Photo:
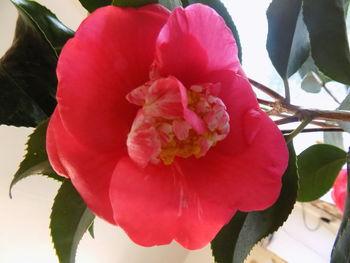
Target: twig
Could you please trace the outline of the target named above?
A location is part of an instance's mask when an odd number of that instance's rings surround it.
[[[283,102],[278,101],[274,102],[269,101],[261,99],[258,99],[258,103],[272,107],[272,109],[270,112],[271,115],[276,115],[276,113],[288,113],[294,115],[299,116],[300,120],[304,120],[308,117],[313,117],[311,118],[321,120],[332,121],[336,122],[343,121],[350,122],[350,111],[343,111],[339,110],[335,111],[330,110],[308,109],[302,108],[302,107],[287,103],[283,101]]]
[[[328,94],[336,103],[340,104],[339,100],[333,95],[331,91],[327,88],[325,83],[323,83],[322,86],[324,89]]]
[[[305,129],[300,132],[300,133],[317,132],[343,132],[345,131],[341,128],[307,128],[309,129]],[[282,130],[280,131],[284,134],[287,134],[292,132],[295,130],[291,129],[287,129],[289,130]]]
[[[300,132],[302,132],[307,125],[312,121],[312,120],[311,116],[310,118],[305,119],[299,126],[288,135],[287,134],[286,141],[288,143],[293,140],[293,138],[297,136]]]
[[[275,99],[279,101],[284,101],[285,99],[285,98],[273,90],[258,82],[249,78],[248,77],[249,82],[254,86],[266,94]]]

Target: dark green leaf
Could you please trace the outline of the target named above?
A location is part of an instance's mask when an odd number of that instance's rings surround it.
[[[94,229],[94,222],[93,220],[88,228],[88,231],[91,237],[94,238],[95,238]]]
[[[347,219],[342,230],[338,232],[338,235],[332,251],[331,258],[331,263],[346,263],[350,262],[350,220],[348,219]]]
[[[31,175],[41,174],[47,176],[56,180],[62,181],[63,177],[57,175],[52,168],[48,160],[48,157],[46,151],[46,133],[48,121],[44,121],[43,123],[39,125],[36,129],[29,137],[27,144],[27,152],[23,161],[22,161],[18,170],[15,174],[10,186],[10,197],[12,188],[16,183],[25,178]]]
[[[32,127],[36,126],[51,115],[56,104],[55,97],[57,83],[56,76],[57,55],[63,45],[74,33],[57,20],[56,16],[52,14],[49,10],[35,2],[23,0],[12,0],[19,13],[14,41],[11,47],[4,56],[0,59],[0,103],[1,107],[0,112],[0,124]]]
[[[59,190],[54,202],[52,209],[50,226],[52,238],[60,263],[74,263],[77,247],[82,237],[94,220],[95,216],[89,209],[73,186],[70,180],[65,180]]]
[[[280,76],[284,79],[288,78],[298,70],[307,58],[309,55],[309,51],[310,47],[307,30],[302,18],[301,8],[302,4],[302,0],[274,0],[269,7],[267,11],[268,26],[267,47],[270,59]]]
[[[224,20],[227,26],[229,27],[233,34],[238,48],[238,56],[240,61],[242,62],[242,49],[238,32],[232,18],[224,5],[220,0],[191,0],[187,1],[182,1],[184,6],[187,6],[185,2],[189,4],[200,3],[209,6],[215,10]]]
[[[307,26],[309,32],[311,45],[311,54],[318,68],[325,74],[335,80],[346,84],[350,84],[350,56],[349,47],[346,30],[343,2],[342,0],[303,0],[303,8],[304,20]]]
[[[150,4],[154,4],[160,2],[157,0],[113,0],[112,4],[116,6],[129,7],[139,7]]]
[[[278,230],[278,228],[282,226],[290,214],[294,206],[297,197],[298,181],[298,174],[296,162],[297,162],[293,144],[288,142],[289,154],[289,162],[288,167],[282,178],[282,187],[280,195],[275,204],[266,210],[260,211],[250,212],[247,216],[238,238],[234,253],[233,263],[242,263],[256,243],[270,234]]]
[[[322,86],[322,82],[315,73],[311,71],[305,76],[301,83],[301,88],[305,91],[311,93],[319,93],[321,90]]]
[[[326,144],[316,144],[303,151],[298,157],[299,185],[298,197],[297,200],[303,202],[313,201],[319,198],[327,192],[331,188],[338,173],[346,161],[346,152],[334,146]]]
[[[310,55],[298,71],[301,77],[304,78],[308,73],[312,72],[317,75],[318,78],[321,79],[322,82],[325,83],[332,81],[332,79],[323,74],[318,68],[315,64],[314,60],[312,59],[311,55]]]
[[[83,7],[91,13],[97,9],[101,7],[107,6],[112,4],[112,0],[79,0]]]
[[[26,17],[19,16],[16,29],[15,38],[12,46],[0,60],[0,124],[19,126],[34,127],[50,116],[55,106],[55,92],[57,83],[55,71],[57,62],[57,59],[51,48],[42,37],[42,36]]]
[[[223,227],[211,243],[212,254],[213,254],[216,263],[232,263],[234,250],[235,250],[235,246],[241,229],[243,225],[247,215],[247,213],[239,212],[239,210],[227,225]]]
[[[16,7],[18,11],[20,16],[24,17],[31,26],[35,27],[38,33],[42,35],[42,36],[52,48],[56,55],[59,53],[63,46],[69,38],[73,37],[74,32],[59,21],[57,17],[49,10],[45,7],[33,1],[23,0],[10,0]]]
[[[217,263],[242,263],[245,259],[255,244],[277,230],[287,219],[293,208],[297,196],[298,180],[298,175],[296,163],[296,156],[292,142],[288,143],[289,153],[289,162],[288,167],[282,178],[282,189],[279,197],[275,204],[266,210],[247,213],[237,213],[235,217],[231,220],[229,224],[222,228],[222,229],[212,243],[213,254]]]
[[[350,183],[347,184],[346,199],[345,206],[342,221],[340,225],[334,245],[331,256],[331,263],[347,262],[346,263],[350,262]],[[350,154],[348,151],[347,158],[347,182],[350,181]]]

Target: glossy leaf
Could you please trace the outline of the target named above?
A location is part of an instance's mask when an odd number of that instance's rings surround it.
[[[296,200],[303,202],[307,202],[315,200],[319,198],[327,192],[332,186],[340,170],[346,161],[346,153],[337,147],[326,144],[316,144],[303,151],[298,157],[299,184],[298,199]]]
[[[112,0],[79,0],[82,6],[91,13],[97,9],[104,6],[110,5],[112,2]]]
[[[332,251],[331,259],[330,263],[350,262],[350,221],[348,218],[341,232],[338,232],[338,234],[334,247]]]
[[[0,103],[1,107],[0,112],[0,124],[19,126],[34,127],[50,116],[56,104],[55,97],[55,91],[57,83],[55,71],[57,59],[51,48],[42,37],[42,36],[26,17],[19,16],[16,29],[15,38],[12,46],[0,60]]]
[[[150,4],[154,4],[160,2],[157,0],[113,0],[112,4],[116,6],[129,7],[138,7]]]
[[[182,1],[185,7],[187,5],[183,2],[188,2],[188,4],[200,3],[209,6],[215,10],[224,20],[227,26],[229,27],[233,34],[238,48],[238,56],[240,61],[242,62],[242,49],[238,32],[236,27],[233,21],[231,16],[224,5],[220,0],[191,0],[187,1]]]
[[[248,255],[251,250],[257,242],[278,230],[287,219],[293,208],[296,200],[298,184],[298,173],[296,163],[296,156],[292,142],[288,143],[289,153],[289,164],[287,169],[282,178],[282,187],[280,196],[273,206],[265,210],[246,213],[239,213],[231,220],[229,224],[222,229],[212,243],[213,254],[217,263],[242,263]]]
[[[50,10],[34,1],[22,0],[10,0],[16,7],[19,13],[19,15],[25,17],[32,26],[36,28],[37,32],[41,34],[43,39],[45,39],[52,48],[54,53],[58,55],[66,41],[74,35],[74,32],[59,21],[57,17]]]
[[[346,30],[343,2],[342,0],[303,0],[303,10],[304,20],[307,26],[309,33],[311,45],[311,54],[318,68],[325,74],[334,80],[346,84],[350,84],[350,56],[349,47]]]
[[[34,127],[50,116],[56,104],[55,97],[57,82],[55,73],[57,61],[57,55],[63,45],[74,33],[57,20],[57,18],[49,10],[35,2],[23,0],[14,0],[12,1],[17,8],[19,13],[14,40],[12,46],[0,60],[0,103],[1,107],[0,114],[0,124],[19,126]]]
[[[39,125],[36,129],[29,137],[27,144],[26,154],[23,161],[22,161],[18,170],[15,174],[10,186],[10,197],[12,188],[16,183],[25,178],[32,175],[44,175],[59,181],[63,181],[63,177],[56,174],[49,163],[48,158],[46,151],[46,133],[48,121],[44,121],[43,123]]]
[[[238,211],[228,224],[223,227],[211,243],[211,247],[213,256],[215,260],[215,262],[220,263],[232,263],[234,250],[235,250],[236,243],[239,236],[240,231],[246,219],[247,213],[240,212]]]
[[[267,49],[271,60],[275,68],[281,77],[285,79],[289,77],[299,69],[309,55],[309,50],[310,46],[306,27],[303,21],[301,10],[302,0],[274,0],[270,5],[267,11],[268,26]]]
[[[322,87],[322,83],[321,81],[315,73],[311,71],[305,76],[301,83],[301,88],[305,91],[311,93],[318,93],[320,92]]]
[[[350,184],[347,184],[346,202],[345,203],[343,218],[339,228],[332,252],[331,257],[331,263],[346,262],[350,262]],[[349,183],[350,173],[349,167],[350,165],[350,155],[348,151],[347,158],[347,180]]]
[[[312,59],[311,55],[310,55],[298,71],[300,76],[303,78],[309,73],[312,72],[317,75],[318,78],[321,79],[322,82],[325,83],[332,81],[332,79],[323,74],[318,68],[315,64],[314,60]]]
[[[86,205],[72,184],[70,180],[65,180],[59,190],[54,202],[52,209],[50,226],[52,239],[60,263],[74,263],[77,248],[80,241],[85,232],[86,232],[93,221],[95,216]]]

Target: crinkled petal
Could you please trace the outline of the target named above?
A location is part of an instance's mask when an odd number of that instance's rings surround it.
[[[109,195],[110,180],[114,169],[121,155],[126,154],[126,149],[116,152],[103,154],[100,152],[94,151],[86,147],[73,137],[62,124],[58,110],[56,109],[50,120],[47,133],[47,150],[50,162],[57,173],[71,179],[73,184],[89,207],[97,215],[111,223],[116,224],[113,218]]]
[[[169,166],[161,165],[150,165],[145,168],[141,168],[128,158],[124,158],[118,163],[111,182],[110,194],[112,206],[113,206],[115,219],[118,223],[135,243],[145,246],[161,245],[170,243],[174,239],[187,249],[197,249],[203,247],[211,241],[222,227],[225,223],[226,224],[237,210],[225,207],[225,202],[221,204],[213,203],[209,200],[203,200],[194,192],[188,187],[185,176],[177,169],[176,165]]]
[[[126,94],[148,80],[149,69],[154,57],[156,38],[161,28],[166,21],[170,12],[158,5],[149,5],[138,9],[110,6],[99,9],[93,13],[82,23],[73,39],[69,40],[63,49],[59,60],[57,72],[58,78],[58,88],[57,97],[61,117],[65,126],[75,138],[88,147],[108,151],[125,146],[126,138],[137,110],[136,106],[129,103],[125,98]]]
[[[249,82],[246,77],[231,71],[219,71],[208,75],[206,81],[214,83],[221,83],[221,88],[218,97],[222,100],[226,107],[226,111],[230,118],[230,132],[227,137],[214,148],[226,155],[238,154],[246,149],[254,138],[260,124],[259,119],[260,115],[255,113],[259,106],[256,97]],[[248,119],[251,123],[249,127],[245,127]],[[277,137],[281,137],[280,132]],[[275,133],[270,136],[273,138]]]
[[[194,4],[185,9],[179,8],[175,9],[162,29],[157,40],[155,71],[164,76],[171,75],[175,76],[187,85],[192,84],[200,83],[204,76],[211,72],[221,70],[230,70],[237,72],[240,68],[239,61],[237,55],[237,46],[230,30],[225,24],[224,20],[212,9],[207,6],[199,4]]]

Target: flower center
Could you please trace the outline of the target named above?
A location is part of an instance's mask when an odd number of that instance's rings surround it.
[[[224,104],[221,99],[213,95],[221,86],[218,84],[207,83],[198,85],[194,85],[187,89],[175,77],[170,77],[153,80],[131,91],[126,97],[129,102],[141,106],[134,121],[127,139],[127,144],[129,156],[137,163],[144,167],[150,162],[156,164],[161,161],[167,165],[171,164],[176,157],[187,158],[191,156],[199,158],[205,155],[211,147],[215,146],[217,142],[223,140],[228,134],[230,129],[229,122],[229,117]]]

